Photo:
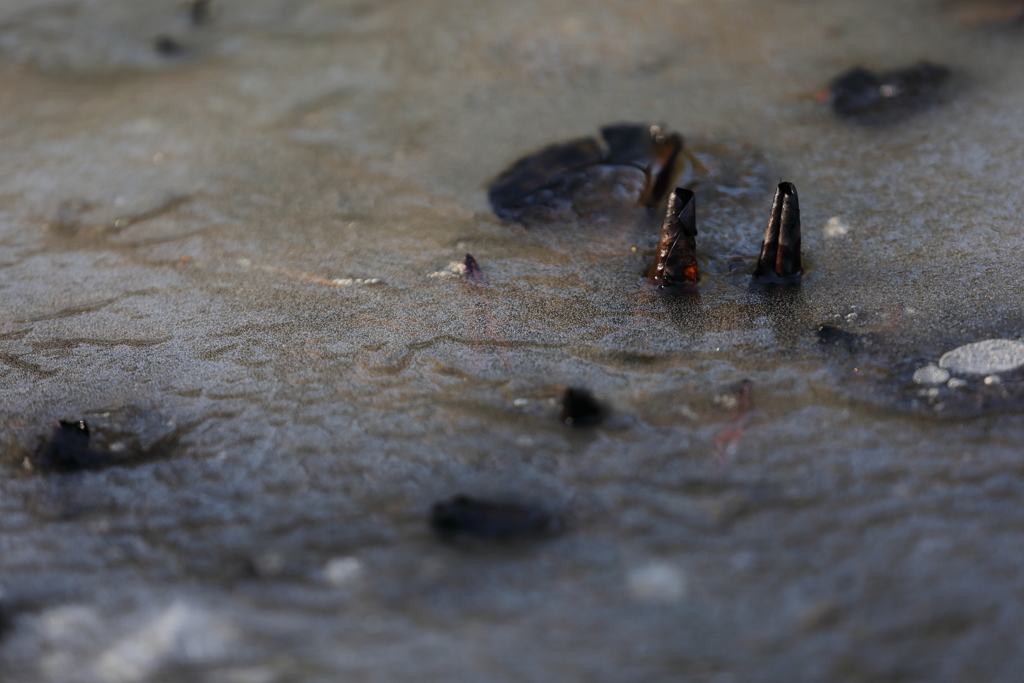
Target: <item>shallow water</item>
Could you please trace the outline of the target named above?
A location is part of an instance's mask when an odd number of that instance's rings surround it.
[[[1019,26],[960,27],[932,1],[797,1],[561,2],[214,0],[210,23],[190,27],[182,2],[8,0],[0,10],[0,258],[3,475],[0,479],[0,678],[17,681],[500,681],[1018,681],[1021,664],[1024,469],[1019,458],[1024,423],[1013,399],[984,411],[950,391],[941,410],[920,397],[911,373],[962,343],[1020,336],[1024,148],[1024,33]],[[639,286],[657,239],[657,223],[522,227],[498,222],[486,204],[485,183],[522,154],[616,121],[656,122],[681,132],[716,177],[694,176],[704,282],[698,302],[655,299]],[[955,75],[946,101],[902,121],[873,127],[839,120],[812,95],[849,66],[893,68],[925,58],[951,66]],[[443,545],[425,526],[430,504],[458,493],[529,500],[561,513],[568,528],[556,538],[498,548]],[[779,177],[799,187],[809,271],[797,296],[765,298],[746,286]],[[28,472],[20,464],[57,420],[82,417],[114,451],[160,453],[137,465],[69,475]],[[558,422],[557,398],[566,386],[587,386],[615,412],[606,427],[573,431]],[[719,448],[734,416],[720,396],[750,378],[756,406],[731,454]],[[813,332],[823,322],[872,337],[866,350],[821,347]],[[470,251],[490,284],[467,286],[449,268]],[[156,35],[173,36],[185,51],[169,58],[153,51]]]

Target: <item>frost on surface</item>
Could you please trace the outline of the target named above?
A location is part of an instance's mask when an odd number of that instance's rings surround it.
[[[233,638],[232,628],[203,611],[175,602],[143,625],[136,632],[126,636],[101,654],[96,662],[95,667],[100,679],[114,683],[129,683],[145,680],[161,666],[169,662],[196,664],[209,664],[224,659]]]
[[[782,680],[1015,680],[1020,650],[1006,635],[1022,632],[1021,386],[1016,355],[990,341],[978,375],[936,365],[945,353],[980,341],[1021,339],[1021,204],[1024,42],[953,27],[928,2],[688,3],[446,0],[212,0],[210,22],[189,26],[185,1],[11,0],[0,4],[0,577],[0,678],[16,683],[116,680],[319,681]],[[500,222],[487,206],[486,183],[522,155],[618,121],[653,121],[684,135],[693,153],[686,181],[697,197],[697,258],[703,281],[694,298],[653,297],[640,284],[653,259],[661,215],[523,227]],[[843,124],[809,95],[869,53],[876,69],[954,53],[971,86],[905,124],[873,128]],[[564,533],[523,547],[474,550],[437,543],[426,524],[432,504],[458,496],[531,501],[567,513]],[[807,268],[801,288],[777,293],[749,287],[775,184],[784,179],[799,186]],[[66,474],[31,472],[21,465],[58,420],[87,420],[98,448],[155,457],[101,470]],[[558,416],[566,387],[587,387],[615,416],[590,430],[567,429]],[[715,397],[749,378],[758,403],[741,424]],[[471,252],[488,285],[467,284],[456,266]],[[165,33],[185,48],[174,60],[156,53],[153,40]],[[827,345],[816,334],[822,323],[842,328]],[[713,459],[718,441],[729,443],[728,461]]]
[[[44,680],[90,683],[129,683],[151,680],[155,674],[169,667],[206,666],[224,662],[236,643],[237,630],[221,617],[178,600],[163,606],[152,605],[114,618],[84,604],[58,606],[26,621],[25,628],[39,638],[32,646],[39,646],[38,673]]]

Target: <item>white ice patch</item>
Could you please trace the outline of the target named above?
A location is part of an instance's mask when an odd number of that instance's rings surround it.
[[[939,361],[939,366],[954,374],[987,375],[1009,372],[1024,366],[1024,342],[1006,339],[991,339],[958,347],[944,354]]]
[[[684,404],[677,407],[676,410],[680,415],[686,419],[691,421],[695,421],[699,419],[699,414],[688,405]]]
[[[129,683],[146,679],[168,662],[195,664],[210,663],[224,658],[236,635],[233,628],[205,611],[179,602],[175,602],[150,621],[109,648],[96,660],[95,669],[99,680],[114,683]]]
[[[937,385],[946,383],[950,378],[949,372],[933,364],[929,364],[916,370],[913,375],[913,380],[916,384],[925,385]]]
[[[850,228],[840,217],[836,216],[829,219],[826,223],[823,229],[823,235],[827,238],[832,238],[844,236],[849,232]]]
[[[331,283],[340,287],[345,287],[357,284],[377,284],[382,281],[378,278],[340,278],[331,280]]]
[[[324,569],[324,578],[331,585],[335,587],[341,587],[349,584],[360,576],[362,572],[362,566],[359,560],[354,557],[341,557],[334,558],[327,562]]]
[[[638,600],[653,602],[675,602],[686,596],[686,578],[682,570],[674,564],[661,561],[656,561],[631,569],[627,575],[627,587],[631,595]]]
[[[96,612],[88,607],[76,605],[66,605],[43,612],[41,619],[41,632],[48,641],[58,642],[73,638],[100,625],[100,621]]]
[[[79,605],[65,605],[44,611],[39,617],[37,629],[42,638],[45,649],[39,661],[40,671],[44,680],[77,682],[88,680],[88,672],[83,672],[79,653],[93,646],[95,634],[102,630],[102,625],[99,615],[91,608]]]
[[[465,274],[466,270],[465,263],[460,261],[453,261],[448,264],[445,270],[437,271],[429,273],[428,277],[441,279],[448,278],[460,277]]]

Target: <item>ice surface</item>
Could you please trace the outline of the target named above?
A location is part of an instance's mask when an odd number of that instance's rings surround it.
[[[0,586],[0,677],[7,683],[125,680],[266,681],[699,681],[1018,680],[1024,661],[1022,416],[1014,383],[918,386],[912,374],[962,344],[1022,337],[1024,35],[1019,26],[961,27],[932,0],[715,1],[213,0],[210,23],[194,28],[178,0],[9,0],[0,4],[0,407]],[[700,299],[659,299],[641,289],[657,241],[658,217],[531,228],[500,223],[487,208],[485,183],[526,153],[621,121],[650,122],[683,133],[707,175],[695,165]],[[924,59],[953,68],[948,101],[885,127],[838,120],[813,94],[854,65],[884,71]],[[463,548],[439,544],[425,524],[432,503],[458,494],[536,504],[565,514],[562,535],[511,547]],[[799,292],[751,291],[748,283],[778,181],[792,181],[800,192],[807,270]],[[99,447],[161,455],[128,466],[48,476],[21,465],[57,419],[87,419]],[[617,419],[584,432],[558,423],[558,400],[566,386],[587,387]],[[749,377],[755,409],[743,418],[714,398]],[[850,347],[820,345],[814,332],[824,322],[849,331]],[[472,252],[487,284],[466,283],[449,268]],[[999,412],[965,402],[984,391],[1000,392]],[[183,46],[172,58],[153,49],[162,35]],[[721,443],[737,444],[730,459],[712,458]]]

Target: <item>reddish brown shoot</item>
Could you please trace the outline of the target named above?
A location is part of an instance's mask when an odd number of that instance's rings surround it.
[[[778,185],[762,244],[759,260],[753,275],[755,279],[767,282],[786,282],[798,280],[801,276],[803,269],[801,259],[801,232],[799,203],[796,188],[792,183],[783,182]]]
[[[695,211],[695,197],[692,191],[680,188],[676,188],[670,197],[666,216],[661,232],[654,262],[647,275],[647,285],[663,294],[693,289],[699,280],[699,274],[697,265],[695,240],[697,233]]]
[[[473,257],[467,253],[463,264],[463,277],[466,281],[481,284],[486,284],[486,280],[479,266]]]

